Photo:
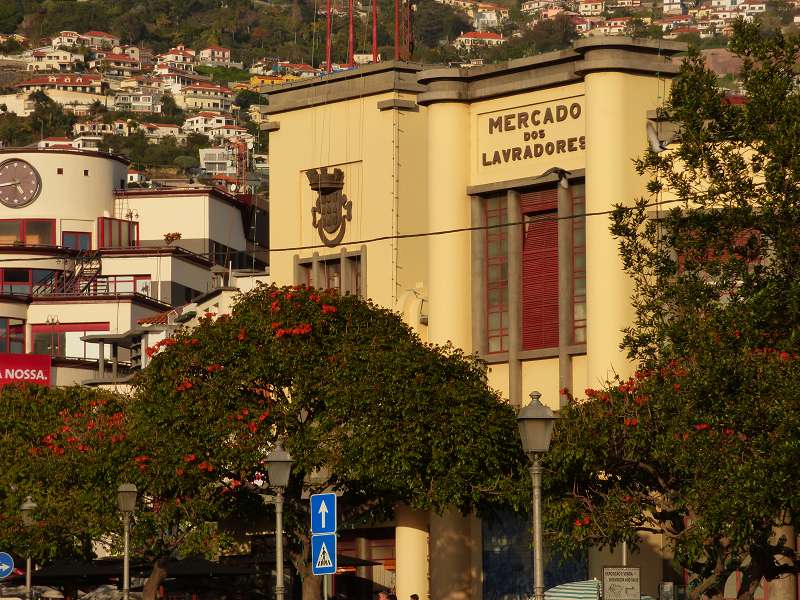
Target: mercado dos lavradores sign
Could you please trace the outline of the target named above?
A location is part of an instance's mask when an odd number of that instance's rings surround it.
[[[478,164],[480,168],[494,170],[510,165],[531,166],[537,161],[547,160],[548,163],[561,164],[583,155],[586,146],[585,133],[584,105],[582,95],[569,98],[518,107],[478,115]]]
[[[0,353],[0,388],[6,385],[13,384],[30,383],[49,386],[51,382],[51,359],[50,355],[16,354]]]

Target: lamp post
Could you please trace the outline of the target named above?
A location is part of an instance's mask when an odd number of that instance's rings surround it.
[[[117,492],[118,508],[123,515],[124,529],[124,547],[123,570],[123,600],[129,600],[130,582],[130,554],[129,549],[130,527],[130,518],[136,507],[137,494],[138,490],[134,484],[124,483],[119,485]]]
[[[266,459],[267,465],[267,472],[270,485],[275,492],[276,528],[276,584],[275,588],[276,600],[284,600],[283,545],[283,512],[284,492],[288,484],[293,460],[290,454],[283,449],[279,440],[275,447],[268,455]]]
[[[544,580],[541,503],[542,466],[540,461],[541,457],[549,448],[555,422],[557,418],[549,407],[544,406],[541,402],[541,393],[535,391],[530,394],[531,402],[519,411],[517,419],[523,449],[532,463],[530,470],[533,488],[534,583],[535,593],[535,600],[544,600]]]
[[[34,523],[34,519],[33,514],[38,507],[29,494],[23,503],[20,508],[23,523],[25,527],[30,528]],[[27,600],[31,600],[32,594],[32,561],[29,549],[26,559],[25,582],[25,591]]]

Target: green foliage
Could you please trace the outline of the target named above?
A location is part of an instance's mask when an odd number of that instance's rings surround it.
[[[55,136],[70,136],[76,119],[73,115],[64,111],[61,105],[51,99],[43,91],[38,91],[31,94],[28,99],[35,101],[35,108],[27,120],[27,126],[32,135],[37,139]]]
[[[641,370],[633,380],[610,382],[603,391],[587,391],[589,398],[565,409],[548,462],[551,469],[548,519],[556,544],[570,551],[588,544],[613,545],[625,540],[635,543],[637,532],[660,532],[674,548],[675,561],[693,575],[690,597],[719,596],[730,574],[741,572],[740,598],[750,600],[762,578],[770,580],[800,567],[797,557],[775,528],[800,525],[800,488],[796,475],[800,400],[797,361],[800,350],[800,249],[796,242],[800,219],[800,101],[794,81],[794,66],[800,40],[775,33],[763,37],[757,24],[738,22],[729,47],[745,60],[740,79],[747,93],[746,103],[729,103],[697,50],[691,51],[674,83],[664,114],[680,128],[679,141],[666,152],[648,152],[635,163],[639,173],[648,177],[649,197],[638,200],[633,208],[616,208],[611,231],[618,237],[623,264],[634,282],[635,324],[625,332],[625,346]]]
[[[246,81],[251,77],[249,71],[233,67],[216,67],[197,65],[196,70],[199,74],[210,76],[215,83],[223,85],[227,85],[229,82]]]
[[[464,12],[448,5],[431,0],[421,0],[417,5],[413,23],[415,43],[431,48],[436,48],[445,40],[451,42],[462,33],[473,30],[472,24]]]
[[[3,387],[0,391],[0,408],[7,419],[0,433],[0,529],[0,546],[22,555],[28,552],[38,561],[48,561],[57,558],[92,556],[92,541],[116,541],[105,535],[119,531],[120,521],[115,502],[115,488],[121,482],[119,468],[129,454],[124,433],[123,399],[112,394],[78,387],[52,389],[28,385]],[[31,495],[38,505],[33,527],[23,526],[19,508],[27,495]]]
[[[142,131],[138,131],[128,136],[114,135],[105,135],[100,146],[101,150],[110,151],[128,157],[134,165],[141,167],[172,167],[177,165],[183,168],[187,168],[177,162],[178,158],[198,160],[198,149],[204,147],[208,147],[210,142],[207,136],[200,134],[189,134],[185,142],[179,144],[174,137],[169,136],[154,144],[149,142]]]
[[[237,93],[234,103],[235,105],[240,107],[242,113],[246,115],[249,108],[253,105],[263,104],[265,100],[259,93],[249,90],[242,90]]]
[[[215,502],[214,514],[256,515],[262,510],[252,484],[265,474],[263,459],[270,445],[281,436],[296,461],[287,495],[287,523],[293,559],[301,572],[307,571],[308,503],[300,498],[303,487],[314,493],[331,485],[345,493],[341,500],[344,524],[386,517],[400,500],[416,508],[438,510],[454,505],[464,510],[523,505],[527,491],[526,463],[517,439],[514,411],[487,387],[483,364],[453,348],[425,346],[395,314],[357,298],[302,288],[261,287],[241,297],[231,315],[205,316],[198,327],[169,342],[136,383],[136,400],[132,406],[132,438],[148,449],[146,464],[136,481],[166,505],[190,497],[194,506]],[[173,516],[185,525],[186,514]],[[165,532],[169,523],[162,521],[158,526]]]

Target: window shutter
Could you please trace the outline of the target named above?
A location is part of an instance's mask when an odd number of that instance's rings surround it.
[[[528,215],[526,219],[522,266],[522,328],[522,341],[523,349],[533,349],[557,347],[559,342],[558,269],[558,224],[555,211],[532,215]],[[540,198],[528,204],[541,206],[546,204]]]
[[[558,198],[557,187],[529,192],[524,192],[520,194],[520,205],[522,214],[534,213],[548,211],[557,211]]]

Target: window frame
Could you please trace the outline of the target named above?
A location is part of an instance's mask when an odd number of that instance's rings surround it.
[[[79,247],[69,246],[65,243],[64,238],[65,235],[88,236],[89,243],[87,250],[92,250],[92,232],[62,230],[61,243],[62,247],[69,248],[80,251],[84,249]]]
[[[4,322],[4,328],[0,332],[0,353],[17,354],[26,354],[26,343],[27,339],[26,332],[26,320],[14,317],[0,317],[0,322]],[[10,333],[12,327],[20,327],[21,335],[21,340],[22,347],[20,352],[12,351],[11,346],[12,341]],[[17,321],[17,324],[11,325],[10,321]]]

